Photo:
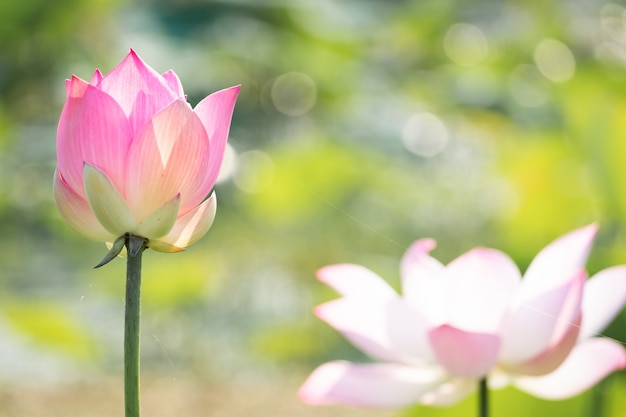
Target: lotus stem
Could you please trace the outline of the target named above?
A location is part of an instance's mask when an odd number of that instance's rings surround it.
[[[124,357],[124,387],[125,417],[140,417],[140,380],[139,376],[140,368],[140,311],[142,254],[146,246],[145,239],[137,236],[127,235],[126,240],[127,256],[127,267],[125,309]]]
[[[479,382],[479,417],[489,417],[489,410],[488,397],[489,391],[487,383],[487,377],[483,377]]]

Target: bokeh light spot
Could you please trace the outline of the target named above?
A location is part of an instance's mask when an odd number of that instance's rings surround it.
[[[600,12],[600,31],[599,36],[602,41],[595,45],[594,52],[595,57],[602,62],[614,65],[622,65],[626,64],[626,50],[625,46],[626,32],[626,12],[623,6],[609,3],[603,6]]]
[[[272,101],[276,109],[280,112],[289,116],[300,116],[305,114],[311,110],[315,104],[317,99],[317,86],[315,82],[312,78],[305,74],[297,72],[290,72],[281,75],[275,79],[272,85],[271,92]]]
[[[448,141],[448,130],[440,118],[430,113],[420,113],[410,117],[405,124],[402,134],[402,140],[406,149],[416,155],[424,157],[432,157],[443,151]]]
[[[472,66],[478,64],[488,56],[489,48],[487,37],[479,28],[473,25],[464,23],[459,23],[451,26],[446,33],[444,40],[444,50],[448,57],[455,63],[462,66]]]
[[[602,33],[606,35],[612,41],[619,42],[619,43],[623,42],[625,29],[624,22],[624,18],[625,10],[623,6],[609,3],[603,6],[600,12],[600,26]]]
[[[534,52],[534,59],[537,66],[543,75],[551,81],[558,83],[568,81],[574,74],[576,65],[574,55],[564,43],[554,39],[543,39],[536,48]]]

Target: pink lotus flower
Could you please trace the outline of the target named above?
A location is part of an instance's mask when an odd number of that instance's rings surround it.
[[[188,103],[177,75],[172,70],[160,75],[147,65],[131,50],[121,63],[104,77],[98,69],[89,83],[75,76],[66,83],[67,99],[58,124],[57,145],[58,164],[54,181],[55,198],[61,215],[69,225],[86,237],[97,241],[112,242],[127,233],[148,239],[148,246],[158,251],[171,252],[179,251],[201,238],[211,226],[216,210],[216,198],[212,190],[220,169],[239,86],[231,87],[208,96],[192,109]]]
[[[367,407],[401,407],[416,403],[443,405],[454,404],[476,388],[478,380],[487,377],[491,387],[501,387],[510,383],[527,392],[546,399],[559,399],[575,395],[588,388],[610,373],[626,366],[626,351],[621,343],[604,337],[595,337],[619,311],[626,299],[626,265],[603,270],[587,282],[583,267],[596,232],[596,225],[591,225],[562,237],[538,253],[522,280],[519,270],[508,256],[494,249],[475,248],[445,266],[427,254],[436,246],[431,239],[418,240],[408,251],[401,262],[403,295],[399,296],[376,274],[361,266],[348,264],[325,267],[318,272],[318,278],[342,294],[343,298],[320,305],[315,310],[316,315],[344,334],[352,343],[380,363],[356,364],[340,361],[323,364],[312,373],[300,390],[300,398],[308,404],[340,404]]]

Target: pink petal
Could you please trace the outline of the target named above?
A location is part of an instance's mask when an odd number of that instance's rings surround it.
[[[342,295],[346,296],[351,295],[357,295],[360,297],[393,298],[397,297],[396,293],[383,279],[373,272],[366,268],[359,265],[351,264],[338,264],[321,268],[317,272],[317,278],[322,282],[330,286],[336,291]]]
[[[60,172],[56,169],[54,177],[54,193],[57,206],[62,217],[69,225],[82,235],[92,240],[101,242],[112,241],[117,237],[106,230],[102,226],[95,216],[86,199],[81,196],[71,189]]]
[[[402,407],[417,403],[421,396],[434,388],[443,381],[445,377],[439,369],[431,368],[408,367],[392,364],[370,364],[358,365],[340,361],[323,364],[312,373],[299,390],[299,397],[305,403],[315,405],[322,405],[341,404],[361,407],[384,408],[393,408]]]
[[[626,366],[626,351],[620,343],[607,338],[593,338],[585,341],[576,346],[564,363],[556,371],[541,377],[520,377],[515,380],[515,384],[518,388],[538,397],[553,400],[564,399],[578,394],[586,390],[614,371],[622,369]]]
[[[66,89],[66,98],[69,97],[70,93],[70,89],[72,85],[72,80],[67,80],[65,81]],[[82,97],[82,92],[81,95]],[[77,76],[76,78],[78,78]]]
[[[174,252],[182,250],[194,243],[206,234],[212,224],[215,217],[217,201],[214,192],[206,201],[177,220],[172,229],[166,236],[156,241],[151,241],[149,246],[153,249],[164,252]]]
[[[241,86],[234,86],[214,93],[202,100],[194,109],[194,111],[203,123],[209,138],[211,148],[207,172],[204,183],[207,188],[212,188],[217,178],[223,161],[225,148],[229,133],[232,115],[234,110],[235,103]]]
[[[485,376],[495,365],[498,359],[498,354],[500,346],[500,338],[494,334],[466,332],[448,325],[444,325],[430,331],[429,336],[435,355],[439,361],[451,375],[466,378],[479,378]]]
[[[320,318],[342,333],[349,341],[369,356],[384,361],[411,363],[430,361],[434,358],[427,337],[428,328],[423,318],[398,297],[394,299],[384,299],[353,297],[348,297],[323,304],[315,308],[314,312]]]
[[[104,77],[99,69],[96,69],[89,83],[90,84],[95,86],[99,86],[100,83]]]
[[[407,251],[402,259],[400,269],[402,281],[402,290],[403,296],[413,307],[417,309],[435,325],[443,324],[446,319],[445,301],[447,297],[442,278],[445,266],[427,254],[436,247],[436,242],[431,239],[421,239],[414,243]]]
[[[176,97],[185,99],[185,96],[182,84],[179,78],[175,72],[170,70],[162,74],[162,76],[175,96]]]
[[[446,268],[444,274],[446,289],[447,322],[456,327],[473,332],[494,333],[498,331],[511,300],[514,296],[521,282],[521,275],[515,263],[506,255],[499,251],[490,249],[476,248],[462,255],[450,263]]]
[[[131,134],[128,122],[120,107],[110,96],[76,77],[70,81],[69,95],[62,112],[58,126],[57,139],[57,150],[58,166],[69,186],[79,194],[83,195],[83,181],[82,177],[83,163],[87,162],[97,167],[108,175],[112,182],[118,187],[124,184],[126,158],[126,154],[131,141]]]
[[[139,221],[180,193],[181,203],[180,213],[183,215],[201,203],[209,192],[209,189],[201,190],[209,158],[209,143],[203,127],[198,118],[183,100],[177,100],[156,115],[140,132],[131,145],[128,160],[126,198]],[[201,198],[198,190],[205,194]]]
[[[582,290],[586,277],[585,271],[579,270],[571,276],[568,281],[562,282],[560,286],[538,294],[533,298],[525,300],[521,304],[513,306],[503,323],[501,332],[502,344],[501,358],[504,363],[517,364],[525,362],[536,356],[558,343],[572,326],[576,326],[581,314],[581,306]]]
[[[605,269],[596,274],[587,282],[585,286],[582,304],[583,319],[579,339],[584,339],[599,334],[613,319],[622,308],[626,300],[626,266],[622,265]]]
[[[80,78],[74,75],[70,80],[66,80],[66,88],[67,98],[71,97],[72,98],[82,98],[86,92],[87,88],[90,83],[88,83]]]
[[[584,267],[595,236],[597,231],[597,224],[592,224],[569,233],[559,238],[547,246],[534,258],[524,276],[524,291],[529,291],[535,294],[560,285],[564,280],[568,280],[574,272]]]
[[[147,121],[156,113],[178,98],[170,88],[167,81],[159,74],[143,62],[132,49],[120,64],[104,77],[100,83],[100,88],[116,100],[130,121],[132,132],[138,132]]]

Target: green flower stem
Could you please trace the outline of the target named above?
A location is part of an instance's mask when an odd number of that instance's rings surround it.
[[[145,249],[145,238],[129,235],[126,237],[127,257],[127,267],[125,311],[124,356],[124,379],[125,417],[140,417],[139,383],[140,331],[141,262],[143,250]]]
[[[489,417],[489,412],[488,395],[489,393],[487,383],[487,378],[485,377],[479,381],[479,417]]]

